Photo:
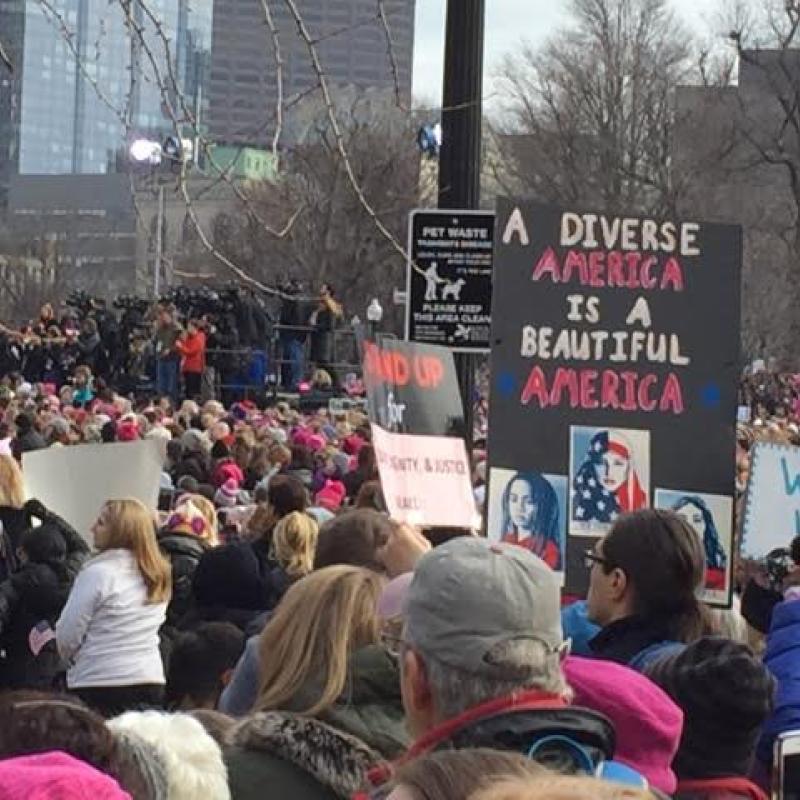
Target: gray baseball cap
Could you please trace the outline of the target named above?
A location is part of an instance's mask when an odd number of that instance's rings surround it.
[[[502,678],[502,668],[486,657],[496,646],[521,640],[538,640],[554,653],[564,645],[560,609],[560,588],[557,576],[539,557],[517,545],[494,543],[482,538],[462,537],[450,541],[427,554],[417,565],[406,601],[406,637],[420,652],[454,668],[477,675]]]

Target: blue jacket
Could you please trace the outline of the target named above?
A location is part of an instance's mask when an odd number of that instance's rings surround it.
[[[765,763],[771,763],[773,742],[777,735],[786,731],[800,729],[800,600],[790,600],[778,604],[774,609],[764,659],[765,664],[778,682],[778,687],[774,711],[765,724],[757,752],[759,760]]]

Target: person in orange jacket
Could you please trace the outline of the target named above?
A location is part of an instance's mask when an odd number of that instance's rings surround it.
[[[206,337],[197,320],[192,319],[188,321],[186,330],[182,333],[175,346],[182,357],[181,366],[181,372],[183,376],[186,396],[192,399],[198,398],[201,393],[201,382],[206,363]]]

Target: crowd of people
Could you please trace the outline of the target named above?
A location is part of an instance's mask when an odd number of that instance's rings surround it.
[[[680,800],[766,799],[776,738],[800,726],[800,573],[790,566],[780,584],[745,564],[736,579],[743,594],[729,611],[711,610],[697,599],[707,563],[702,543],[683,516],[649,509],[623,515],[584,557],[591,576],[587,598],[565,604],[556,573],[532,552],[460,529],[418,529],[393,522],[386,513],[368,419],[361,411],[301,410],[282,403],[175,401],[168,393],[131,398],[81,376],[57,389],[6,375],[0,390],[0,797],[111,798],[142,800],[387,797],[396,800],[523,800],[573,798],[676,798]],[[166,450],[158,511],[125,497],[106,502],[90,532],[80,532],[24,491],[23,453],[84,443],[131,442],[162,439]],[[742,383],[754,413],[738,427],[737,486],[744,488],[749,448],[761,438],[798,443],[798,381],[759,370]],[[485,454],[475,453],[476,508],[484,503]]]
[[[29,384],[43,383],[58,387],[70,382],[81,385],[97,381],[114,386],[127,394],[160,393],[176,402],[184,397],[209,399],[221,395],[229,406],[246,388],[255,393],[263,391],[270,377],[286,391],[297,392],[316,370],[326,370],[335,382],[338,378],[335,332],[344,322],[344,311],[330,286],[323,283],[315,297],[308,297],[299,284],[292,283],[273,310],[236,290],[229,290],[224,299],[213,293],[174,292],[154,304],[143,298],[123,298],[121,314],[101,299],[79,294],[58,311],[52,303],[43,305],[37,317],[18,326],[0,325],[0,375],[18,374]],[[266,364],[268,356],[276,363]]]

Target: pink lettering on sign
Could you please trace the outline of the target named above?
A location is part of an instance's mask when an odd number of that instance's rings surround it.
[[[521,392],[520,401],[522,405],[534,404],[542,409],[568,404],[572,408],[579,408],[589,410],[598,408],[619,410],[669,413],[677,415],[685,412],[681,381],[675,373],[669,373],[664,379],[653,373],[642,374],[630,371],[618,372],[613,370],[577,369],[557,367],[550,382],[542,366],[535,365],[531,370]]]
[[[535,282],[549,280],[555,284],[573,283],[592,288],[623,288],[633,290],[638,289],[683,292],[685,286],[682,266],[680,260],[673,256],[663,261],[655,256],[643,257],[640,252],[631,252],[592,250],[587,253],[580,250],[568,250],[562,259],[552,247],[547,247],[533,268],[531,279]]]

